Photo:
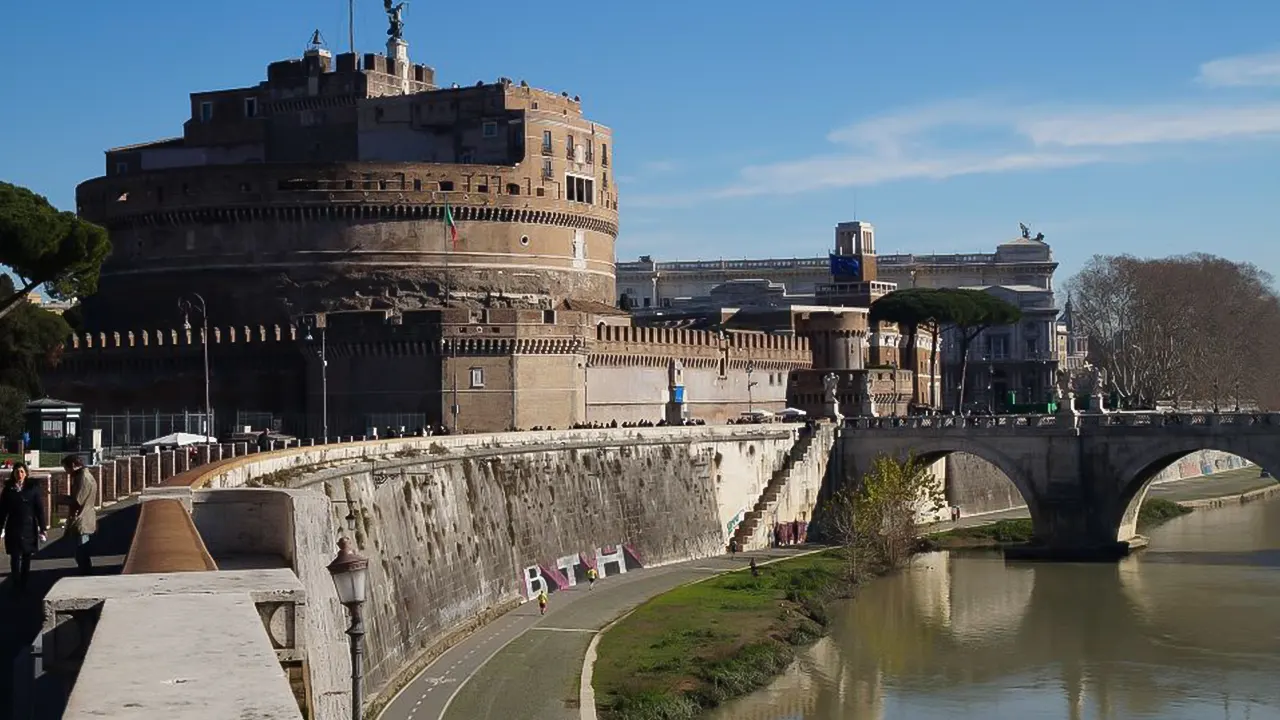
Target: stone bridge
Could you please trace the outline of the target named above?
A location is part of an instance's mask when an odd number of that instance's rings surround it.
[[[1280,414],[1209,413],[1205,414],[1111,413],[976,417],[850,418],[842,429],[838,476],[846,480],[861,477],[880,453],[903,457],[911,453],[929,463],[956,452],[971,453],[993,464],[1009,477],[1025,500],[1035,528],[1036,544],[1046,557],[1081,558],[1123,555],[1142,541],[1136,534],[1137,512],[1152,480],[1161,470],[1186,455],[1201,450],[1215,450],[1240,456],[1271,472],[1280,471]]]

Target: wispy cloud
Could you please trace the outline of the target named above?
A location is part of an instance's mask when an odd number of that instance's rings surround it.
[[[1280,136],[1280,102],[1175,104],[1127,107],[1059,108],[1016,105],[992,100],[958,100],[917,107],[866,119],[827,134],[832,151],[800,159],[743,167],[736,181],[711,193],[718,198],[797,193],[915,179],[941,180],[958,176],[1054,169],[1128,160],[1136,156],[1128,148]],[[1280,85],[1280,58],[1280,54],[1244,56],[1205,63],[1200,75],[1217,85],[1261,84],[1270,76]]]
[[[1208,86],[1217,87],[1280,86],[1280,52],[1271,52],[1236,56],[1213,60],[1200,66],[1197,81]]]
[[[661,160],[652,160],[641,163],[640,168],[641,172],[652,175],[670,173],[680,169],[680,164],[677,160],[663,159]]]
[[[1280,102],[1226,107],[1177,107],[1072,113],[1056,117],[1033,118],[1020,125],[1019,130],[1037,146],[1085,147],[1106,147],[1195,142],[1243,138],[1280,133]]]

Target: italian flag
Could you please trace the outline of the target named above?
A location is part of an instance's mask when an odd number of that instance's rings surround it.
[[[456,247],[458,236],[457,226],[454,220],[448,201],[446,199],[444,210],[444,223],[449,232],[452,245]]]

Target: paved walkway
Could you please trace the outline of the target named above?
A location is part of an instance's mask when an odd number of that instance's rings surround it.
[[[578,682],[586,649],[595,632],[644,601],[680,585],[747,566],[751,557],[761,560],[787,557],[813,550],[812,546],[795,546],[727,556],[721,556],[629,572],[599,580],[592,590],[585,583],[551,595],[547,615],[540,616],[536,603],[526,603],[483,628],[435,660],[388,705],[381,716],[382,720],[420,720],[496,718],[507,720],[522,718],[578,720]]]

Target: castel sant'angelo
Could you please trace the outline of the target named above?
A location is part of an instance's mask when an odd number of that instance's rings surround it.
[[[229,430],[239,413],[270,414],[285,432],[318,435],[326,396],[330,434],[362,434],[388,417],[409,425],[442,425],[464,431],[492,431],[616,421],[724,420],[752,407],[778,410],[786,404],[818,409],[820,383],[808,374],[842,371],[841,397],[850,413],[866,403],[910,400],[911,371],[863,371],[897,363],[897,333],[868,331],[865,304],[884,289],[875,279],[873,230],[867,225],[845,238],[844,252],[861,256],[859,276],[842,279],[864,299],[859,308],[799,307],[783,332],[638,326],[616,305],[615,252],[619,218],[612,131],[584,116],[580,98],[508,80],[439,87],[433,68],[411,62],[398,17],[393,17],[386,54],[332,54],[316,42],[300,58],[271,63],[265,81],[243,88],[193,93],[181,137],[108,150],[104,174],[77,187],[77,211],[108,229],[113,245],[97,294],[83,302],[87,333],[74,338],[46,382],[47,393],[98,413],[199,411],[204,405],[203,341],[208,343],[212,401],[219,431]],[[197,301],[185,320],[178,303],[195,293],[208,309],[209,338],[203,339]]]

